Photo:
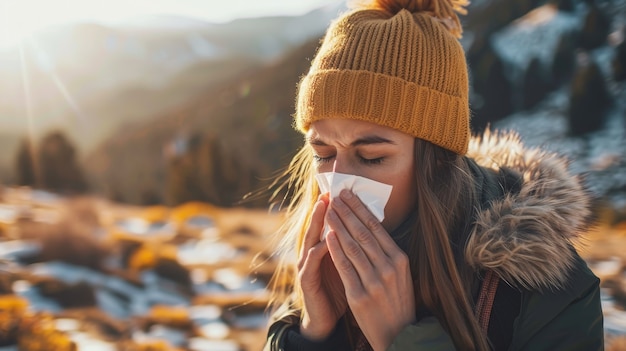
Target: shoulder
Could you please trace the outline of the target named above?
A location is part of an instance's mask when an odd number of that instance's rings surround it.
[[[524,291],[522,295],[522,303],[519,316],[516,323],[511,349],[528,349],[537,350],[560,349],[595,350],[603,350],[604,339],[603,318],[600,295],[599,280],[591,271],[578,254],[563,288],[541,292],[535,291]]]

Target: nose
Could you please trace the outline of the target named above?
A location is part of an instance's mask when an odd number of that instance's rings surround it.
[[[333,164],[333,172],[346,174],[357,175],[356,171],[350,162],[348,158],[342,155],[340,157],[339,153],[337,156],[336,154],[335,160]]]

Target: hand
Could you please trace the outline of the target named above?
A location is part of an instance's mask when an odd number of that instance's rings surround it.
[[[315,205],[311,218],[311,222],[305,234],[303,245],[298,264],[298,277],[302,290],[304,306],[302,317],[301,330],[302,335],[312,340],[322,340],[328,337],[336,326],[337,322],[345,313],[347,306],[343,284],[328,254],[328,249],[325,242],[320,242],[321,232],[324,225],[324,217],[329,204],[328,194],[321,196]]]
[[[404,327],[415,320],[415,308],[414,289],[407,255],[398,247],[377,219],[353,193],[344,189],[338,198],[332,199],[327,218],[331,231],[327,236],[328,249],[345,289],[348,304],[360,328],[374,350],[385,350]]]

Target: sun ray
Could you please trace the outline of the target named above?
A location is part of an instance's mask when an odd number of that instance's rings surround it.
[[[26,113],[27,125],[27,134],[32,147],[30,148],[35,178],[35,187],[39,187],[42,185],[41,180],[40,164],[37,156],[35,144],[36,137],[35,122],[34,124],[33,111],[32,98],[30,86],[30,76],[24,52],[24,48],[22,43],[19,43],[18,47],[21,63],[22,83]]]
[[[90,124],[89,124],[85,114],[75,98],[73,98],[66,85],[58,74],[54,67],[48,54],[41,47],[34,36],[28,38],[28,42],[37,56],[38,55],[44,61],[46,69],[45,70],[61,93],[63,97],[68,104],[75,115],[78,119],[80,124],[80,128],[84,133]]]

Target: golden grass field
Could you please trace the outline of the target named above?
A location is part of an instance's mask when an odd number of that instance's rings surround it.
[[[266,285],[277,263],[270,257],[275,240],[271,237],[280,224],[281,216],[267,211],[238,208],[224,209],[202,203],[189,203],[173,208],[127,206],[92,197],[64,198],[28,189],[7,188],[0,191],[0,345],[3,350],[246,350],[261,350],[265,338],[266,320],[265,306],[268,300]],[[599,224],[588,232],[588,241],[578,249],[602,281],[608,302],[605,308],[605,316],[618,330],[607,333],[607,350],[626,350],[626,321],[624,309],[626,305],[626,223],[609,211],[601,211]]]

